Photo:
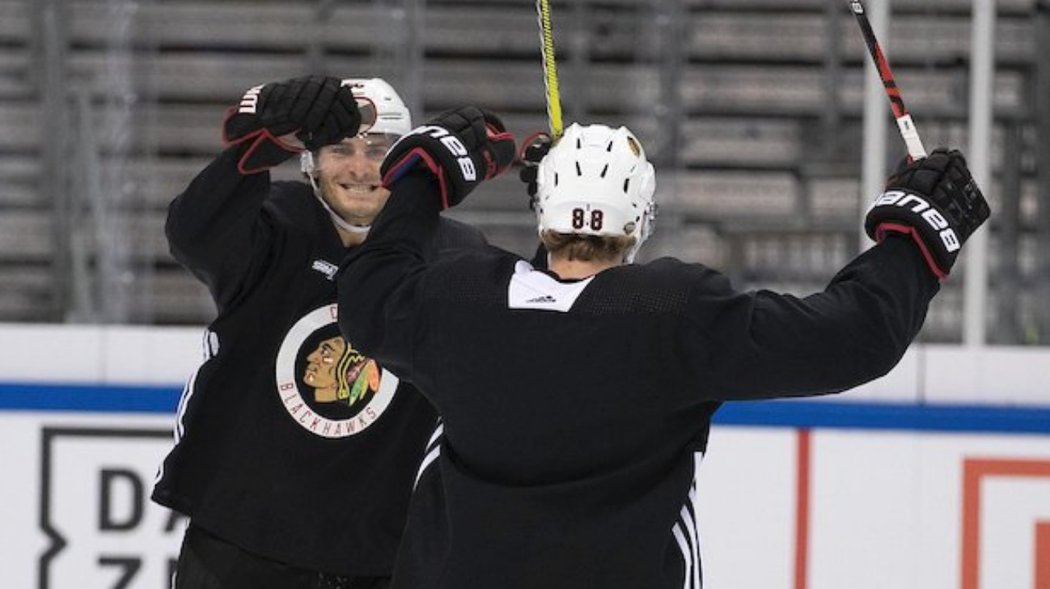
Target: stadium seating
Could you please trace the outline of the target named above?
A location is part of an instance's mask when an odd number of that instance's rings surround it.
[[[53,1],[65,16],[65,63],[43,67],[39,9],[31,0],[0,0],[0,284],[0,321],[87,319],[70,313],[69,269],[81,265],[80,294],[105,297],[98,257],[118,253],[127,270],[128,307],[121,319],[133,322],[203,323],[213,312],[203,288],[169,258],[161,231],[167,203],[219,149],[218,125],[224,108],[248,86],[317,69],[337,75],[383,75],[396,84],[409,76],[403,66],[406,42],[420,45],[423,116],[469,101],[502,112],[518,136],[546,126],[534,9],[530,2],[429,0],[418,24],[399,2],[294,3],[272,0],[106,2],[101,0]],[[660,219],[647,257],[670,253],[725,268],[742,286],[814,291],[858,248],[857,227],[864,199],[859,193],[864,46],[845,8],[832,28],[824,0],[692,0],[683,4],[677,79],[659,66],[669,24],[652,17],[657,2],[579,0],[554,3],[565,111],[586,121],[625,122],[643,138],[659,168]],[[885,43],[910,106],[929,143],[966,141],[970,0],[896,0],[893,26]],[[1033,57],[1032,0],[999,0],[995,110],[1001,120],[1026,120],[1029,67]],[[453,214],[482,228],[493,242],[526,253],[536,243],[525,196],[512,177],[495,182]],[[65,80],[68,126],[59,169],[45,169],[45,127],[53,113],[43,111],[45,74],[57,67]],[[934,340],[958,337],[957,311],[933,312],[929,337]],[[668,87],[676,89],[681,115],[672,134],[658,120]],[[93,166],[107,206],[99,207],[84,171]],[[47,178],[60,173],[70,194],[46,194]],[[107,228],[119,230],[127,243],[122,249],[99,235]],[[292,164],[276,176],[296,178]],[[670,134],[679,141],[677,151],[669,152]],[[958,304],[951,292],[939,306]],[[836,64],[837,78],[829,78],[828,62]],[[894,142],[892,158],[903,152]]]

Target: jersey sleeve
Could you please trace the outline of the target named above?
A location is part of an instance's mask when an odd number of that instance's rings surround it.
[[[438,256],[444,253],[459,250],[484,248],[488,243],[483,233],[477,228],[462,222],[443,217],[434,238],[431,251],[434,256]]]
[[[817,395],[842,391],[884,375],[896,365],[923,324],[929,303],[940,285],[929,271],[916,247],[904,237],[890,237],[853,260],[836,275],[824,291],[803,298],[766,291],[743,293],[731,291],[726,280],[700,279],[690,296],[685,347],[691,348],[688,356],[700,360],[690,369],[700,388],[707,391],[705,400],[736,400]]]
[[[413,360],[418,335],[426,329],[426,316],[421,312],[423,285],[428,267],[427,253],[438,229],[440,207],[435,185],[431,177],[422,172],[411,172],[396,183],[386,204],[374,223],[365,242],[350,253],[341,265],[337,278],[338,300],[338,321],[341,333],[363,353],[376,359],[404,380],[413,381]]]
[[[236,297],[258,255],[268,241],[271,229],[262,218],[262,208],[270,188],[270,172],[245,176],[236,170],[241,148],[235,146],[224,151],[194,178],[184,192],[177,196],[169,206],[165,230],[172,256],[206,284],[220,309]]]

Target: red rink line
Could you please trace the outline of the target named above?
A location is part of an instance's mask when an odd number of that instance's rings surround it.
[[[799,429],[797,433],[796,516],[795,527],[796,531],[795,546],[795,589],[807,589],[809,524],[810,482],[811,474],[811,432],[807,429]]]
[[[1035,589],[1050,589],[1050,521],[1044,522],[1041,521],[1036,523],[1035,560],[1035,576],[1034,585]]]

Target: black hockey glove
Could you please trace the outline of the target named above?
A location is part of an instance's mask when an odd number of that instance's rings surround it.
[[[530,198],[529,205],[530,209],[534,209],[538,187],[537,180],[539,163],[551,149],[553,142],[550,135],[541,131],[530,136],[523,144],[520,156],[523,165],[519,173],[520,180],[526,184],[526,189]]]
[[[381,167],[384,188],[389,188],[408,171],[420,166],[434,174],[440,187],[442,209],[457,205],[481,182],[499,175],[511,164],[515,153],[514,139],[497,116],[471,105],[445,112],[433,119],[426,125],[417,128],[397,141],[388,152]]]
[[[245,148],[237,166],[242,174],[254,174],[275,166],[303,151],[302,147],[288,142],[281,137],[293,134],[308,150],[315,150],[325,145],[337,143],[346,137],[357,133],[362,120],[350,87],[343,86],[339,78],[314,75],[253,87],[247,91],[238,105],[228,109],[223,127],[223,140],[228,145],[241,145]]]
[[[919,247],[934,274],[940,279],[947,277],[963,244],[978,227],[988,219],[990,212],[987,202],[973,179],[962,154],[957,150],[938,148],[927,157],[900,167],[887,181],[885,192],[872,205],[865,218],[865,230],[872,239],[880,242],[888,232],[898,232],[911,236]]]

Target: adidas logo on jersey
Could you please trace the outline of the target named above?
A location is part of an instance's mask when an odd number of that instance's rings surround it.
[[[557,299],[549,295],[544,295],[539,297],[533,298],[526,301],[527,304],[548,303],[557,303]]]
[[[315,260],[312,265],[312,269],[320,272],[325,275],[329,281],[334,281],[334,276],[338,269],[338,266],[329,262],[322,260]]]

